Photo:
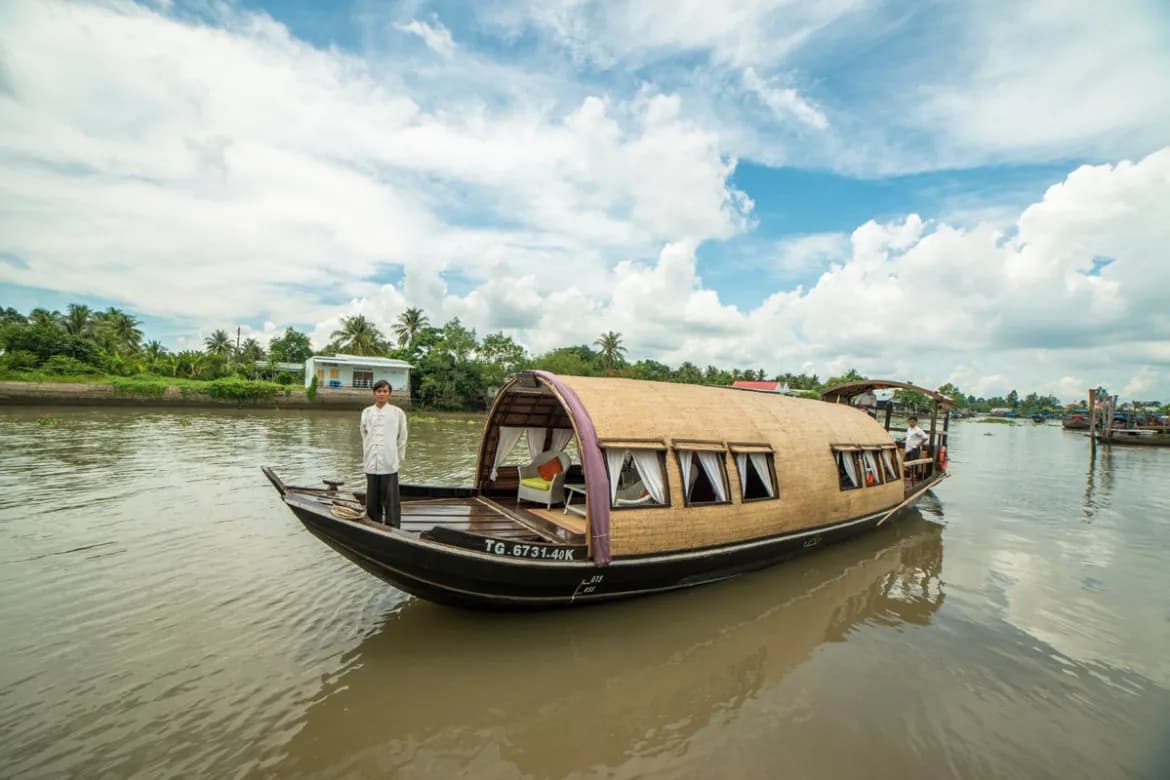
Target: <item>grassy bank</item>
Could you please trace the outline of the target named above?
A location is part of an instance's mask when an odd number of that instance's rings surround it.
[[[271,400],[279,396],[290,397],[293,390],[301,388],[264,381],[233,378],[224,378],[213,380],[196,380],[147,374],[127,377],[96,374],[66,375],[37,371],[0,371],[0,381],[14,381],[34,383],[67,384],[83,384],[93,386],[110,386],[116,395],[147,398],[163,398],[169,388],[176,388],[183,397],[193,397],[202,394],[218,400],[254,401]]]

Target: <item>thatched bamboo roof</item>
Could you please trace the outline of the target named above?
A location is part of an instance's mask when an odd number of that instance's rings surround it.
[[[856,408],[770,393],[758,393],[731,388],[613,378],[561,376],[560,380],[573,389],[588,410],[600,439],[655,439],[732,442],[760,442],[786,448],[845,443],[868,445],[890,444],[891,437],[877,422]]]
[[[518,375],[505,384],[488,414],[476,485],[490,486],[489,472],[501,426],[573,427],[579,441],[587,497],[590,552],[598,563],[608,562],[611,554],[635,554],[658,551],[707,547],[738,539],[748,539],[840,521],[891,507],[903,499],[901,479],[858,490],[841,490],[833,448],[895,447],[891,434],[864,412],[852,406],[728,388],[614,378],[559,376],[536,370]],[[776,500],[743,502],[733,471],[732,453],[724,453],[730,497],[729,502],[688,507],[677,498],[684,492],[677,458],[667,456],[665,476],[672,499],[667,506],[616,510],[621,520],[611,527],[609,481],[604,456],[605,448],[771,450],[780,492]]]

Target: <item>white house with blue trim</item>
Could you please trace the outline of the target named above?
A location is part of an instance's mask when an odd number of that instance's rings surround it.
[[[389,382],[394,394],[401,393],[409,397],[411,365],[401,360],[379,357],[339,354],[331,356],[312,356],[305,363],[305,386],[309,387],[315,375],[319,392],[344,389],[370,389],[377,381],[385,379]]]

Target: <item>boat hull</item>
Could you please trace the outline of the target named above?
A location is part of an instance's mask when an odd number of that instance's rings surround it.
[[[881,512],[835,524],[769,538],[731,544],[700,550],[615,559],[602,567],[585,558],[578,547],[570,560],[533,560],[530,556],[556,555],[555,548],[482,538],[483,550],[447,544],[371,524],[336,518],[320,501],[291,492],[284,497],[289,507],[311,533],[366,571],[400,589],[424,599],[460,608],[520,610],[565,607],[651,594],[715,582],[778,563],[874,529],[886,516],[891,520],[914,504],[907,504],[892,516]]]

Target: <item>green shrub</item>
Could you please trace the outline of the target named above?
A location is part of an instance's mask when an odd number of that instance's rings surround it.
[[[214,380],[208,384],[206,390],[210,397],[220,399],[242,401],[270,400],[276,397],[278,392],[283,392],[284,388],[277,384],[270,382],[243,380],[228,378]]]
[[[166,384],[159,382],[146,382],[130,380],[119,380],[111,382],[116,394],[137,396],[153,398],[163,397],[166,389]]]
[[[100,373],[100,369],[94,366],[67,355],[58,354],[51,357],[44,363],[43,370],[49,374],[74,376]]]
[[[307,397],[310,402],[315,402],[317,397],[318,379],[316,375],[314,375],[311,380],[310,384],[307,391]]]
[[[290,373],[286,371],[282,371],[277,378],[277,383],[286,386],[292,384],[293,378]]]
[[[39,362],[38,355],[30,351],[22,349],[19,349],[8,352],[0,358],[0,367],[12,371],[25,371],[35,369]]]

